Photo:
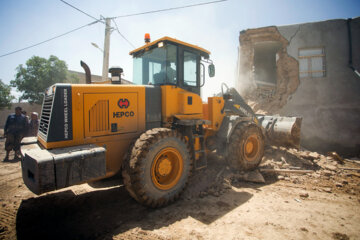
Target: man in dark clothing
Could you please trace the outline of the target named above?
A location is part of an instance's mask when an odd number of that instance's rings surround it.
[[[14,159],[20,158],[21,157],[20,146],[21,140],[24,136],[27,126],[27,122],[26,118],[21,112],[21,107],[16,107],[15,110],[15,114],[12,114],[8,116],[4,129],[4,134],[6,138],[5,147],[6,152],[6,156],[4,160],[5,161],[9,160],[9,154],[11,150],[15,150],[15,155]]]

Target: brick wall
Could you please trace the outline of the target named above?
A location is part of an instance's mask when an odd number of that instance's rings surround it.
[[[36,104],[32,104],[24,102],[25,103],[13,103],[10,109],[4,108],[6,109],[0,110],[0,128],[3,128],[6,122],[7,116],[15,112],[15,107],[19,106],[24,110],[26,111],[28,116],[30,116],[31,112],[38,112],[40,117],[41,111],[41,105]]]

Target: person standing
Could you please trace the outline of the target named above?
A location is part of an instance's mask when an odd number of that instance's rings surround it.
[[[31,118],[29,124],[28,136],[37,136],[38,128],[39,128],[39,124],[38,113],[36,112],[32,112],[31,114]]]
[[[29,135],[29,131],[30,117],[28,116],[26,111],[24,110],[21,111],[22,115],[24,115],[26,119],[26,126],[24,132],[23,137],[28,137]]]
[[[22,110],[19,106],[15,108],[15,114],[12,114],[8,116],[4,129],[4,135],[6,138],[5,144],[6,156],[4,160],[4,161],[8,161],[9,159],[9,154],[11,150],[15,150],[15,155],[14,159],[18,159],[21,158],[21,154],[20,149],[21,140],[26,132],[27,124],[28,126],[26,117],[22,114]]]

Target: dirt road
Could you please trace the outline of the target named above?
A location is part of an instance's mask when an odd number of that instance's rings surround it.
[[[180,200],[169,206],[159,209],[151,209],[141,206],[129,196],[118,177],[90,184],[85,184],[38,196],[31,193],[22,182],[20,161],[0,162],[0,239],[173,239],[360,239],[360,180],[357,171],[340,170],[340,166],[323,156],[318,156],[309,160],[303,152],[274,148],[268,148],[261,168],[277,167],[289,167],[315,170],[315,172],[304,175],[292,174],[279,176],[272,174],[264,175],[266,183],[253,183],[245,181],[244,174],[231,172],[226,166],[223,159],[211,155],[208,168],[194,174],[186,190]],[[4,140],[0,139],[0,159],[4,158]],[[356,163],[344,166],[360,166]]]

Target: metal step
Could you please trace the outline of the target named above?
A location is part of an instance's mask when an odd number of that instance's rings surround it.
[[[193,135],[193,139],[198,138],[204,138],[204,135]]]
[[[200,137],[200,150],[195,151],[195,155],[196,153],[200,154],[199,159],[195,161],[195,169],[198,170],[202,169],[207,167],[207,157],[205,149],[205,144],[204,137]]]
[[[194,152],[196,153],[205,153],[205,150],[198,150],[196,151]]]
[[[195,169],[198,170],[202,169],[207,167],[207,159],[205,154],[204,153],[202,157],[201,155],[199,159],[195,161]]]

